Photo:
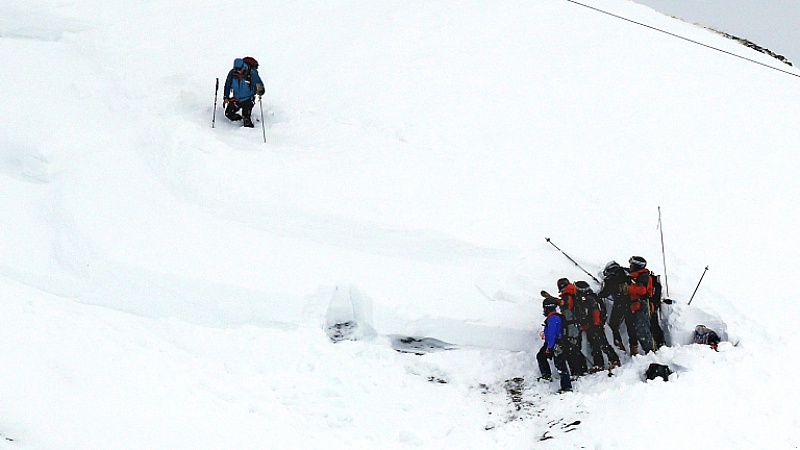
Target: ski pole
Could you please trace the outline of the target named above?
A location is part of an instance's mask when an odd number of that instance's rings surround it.
[[[710,267],[706,266],[702,275],[688,303],[688,305],[690,305],[705,275],[709,268]]]
[[[259,105],[260,109],[261,117],[262,132],[265,145],[267,142],[265,128],[264,117],[263,108],[260,94],[259,97]]]
[[[217,104],[217,98],[219,86],[219,78],[216,78],[216,83],[214,101],[214,107],[212,117],[212,128],[215,128],[215,120]]]
[[[553,243],[550,239],[551,238],[546,237],[545,240],[558,250],[565,256],[574,264],[590,277],[597,283],[600,284],[600,281],[592,275],[582,267],[572,258],[562,250]]]
[[[669,292],[667,272],[666,263],[664,241],[663,228],[662,224],[661,215],[661,210],[659,205],[658,210],[658,227],[660,232],[661,240],[662,255],[662,259],[664,270],[664,277],[666,292],[666,297],[669,298]]]

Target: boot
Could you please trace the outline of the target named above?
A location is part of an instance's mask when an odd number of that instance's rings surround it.
[[[626,349],[621,338],[615,338],[614,340],[614,344],[618,347],[617,348],[624,352],[626,351]]]
[[[630,346],[630,355],[633,356],[638,355],[638,344],[632,343]]]
[[[244,117],[243,120],[243,126],[246,127],[250,128],[254,128],[254,125],[250,117]]]

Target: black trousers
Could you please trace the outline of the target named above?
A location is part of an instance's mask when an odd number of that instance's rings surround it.
[[[618,356],[608,342],[605,333],[604,326],[591,326],[587,331],[587,335],[591,350],[594,366],[599,367],[605,367],[605,362],[603,356],[604,352],[608,359],[609,363],[619,364],[620,361]]]
[[[536,356],[540,371],[542,377],[550,377],[552,374],[549,362],[551,356],[554,360],[554,364],[559,374],[560,380],[560,386],[562,390],[572,390],[571,382],[569,370],[568,371],[566,360],[566,354],[560,351],[558,355],[549,356],[546,352],[547,346],[545,343]]]
[[[630,302],[626,299],[618,298],[620,299],[615,299],[610,318],[609,319],[609,325],[612,331],[614,339],[617,341],[622,342],[620,330],[623,320],[625,323],[629,339],[629,343],[637,343],[637,338],[635,324],[633,314],[630,310]]]
[[[588,373],[588,369],[585,356],[582,352],[582,331],[577,338],[563,338],[563,342],[565,358],[572,374],[572,375],[581,376]]]
[[[251,121],[251,115],[254,104],[253,99],[249,99],[242,101],[229,101],[225,111],[225,114],[228,119],[232,121],[240,120],[244,117],[248,122]],[[237,113],[241,109],[242,113],[241,115]]]

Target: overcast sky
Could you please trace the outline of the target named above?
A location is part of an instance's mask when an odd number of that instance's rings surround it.
[[[665,14],[678,17],[688,22],[699,23],[751,41],[776,53],[785,56],[796,67],[800,67],[800,0],[633,0],[638,3],[646,5]]]

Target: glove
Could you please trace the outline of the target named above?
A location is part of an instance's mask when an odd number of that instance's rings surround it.
[[[257,83],[256,86],[256,92],[260,99],[265,92],[265,90],[262,84],[261,83]]]
[[[554,344],[551,354],[554,356],[560,356],[563,352],[563,350],[560,344]]]

